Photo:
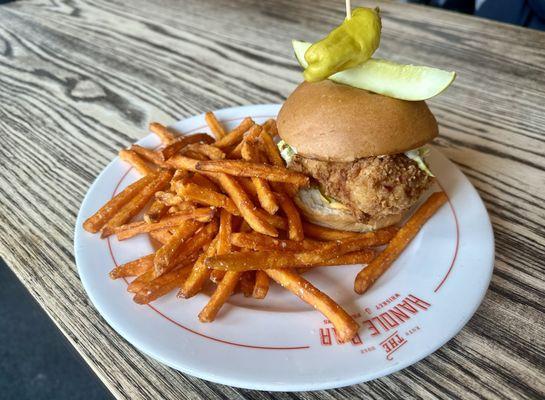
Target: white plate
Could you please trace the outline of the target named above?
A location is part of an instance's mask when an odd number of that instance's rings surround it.
[[[354,277],[361,267],[325,268],[306,273],[305,277],[355,315],[361,326],[358,338],[352,343],[341,345],[337,344],[332,327],[323,316],[277,285],[272,286],[265,300],[246,299],[238,293],[223,307],[216,321],[209,324],[200,323],[196,317],[209,298],[201,293],[190,300],[180,300],[172,293],[146,306],[136,305],[126,290],[127,280],[109,280],[108,273],[114,266],[150,253],[153,249],[144,235],[120,243],[114,238],[103,240],[82,230],[82,222],[115,194],[137,179],[138,175],[119,159],[115,159],[98,177],[87,193],[78,216],[75,232],[75,254],[81,280],[92,302],[109,324],[126,339],[144,353],[180,371],[214,382],[251,389],[287,391],[319,390],[359,383],[395,372],[414,363],[433,352],[459,332],[480,305],[491,278],[494,255],[493,233],[487,213],[476,191],[458,168],[434,149],[428,161],[450,200],[427,223],[401,256],[365,295],[357,296],[352,289]],[[258,105],[220,110],[215,114],[230,128],[244,117],[251,116],[257,123],[276,116],[280,105]],[[201,115],[178,122],[174,127],[186,133],[208,130]],[[159,146],[159,140],[151,134],[137,143],[149,147]]]

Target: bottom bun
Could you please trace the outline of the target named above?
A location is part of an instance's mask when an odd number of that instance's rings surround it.
[[[345,231],[364,232],[371,231],[395,224],[401,221],[403,215],[402,213],[385,216],[373,217],[364,223],[357,220],[350,211],[339,203],[333,203],[329,202],[323,197],[318,189],[310,188],[312,189],[303,189],[299,191],[294,200],[305,217],[307,221],[326,227]]]

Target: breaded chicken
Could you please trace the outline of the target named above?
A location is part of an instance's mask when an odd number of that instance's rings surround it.
[[[403,154],[363,158],[352,162],[333,162],[310,159],[295,155],[288,166],[291,169],[307,174],[316,180],[324,193],[348,207],[359,222],[366,222],[372,217],[378,217],[401,213],[408,210],[428,188],[433,180],[428,174],[420,169],[416,163]]]

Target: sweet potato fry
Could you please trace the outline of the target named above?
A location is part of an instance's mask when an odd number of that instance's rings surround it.
[[[116,267],[109,273],[110,279],[116,279],[124,277],[138,276],[144,273],[149,270],[153,267],[153,261],[154,255],[150,254],[145,256],[124,264]]]
[[[325,294],[312,285],[312,284],[292,270],[274,270],[270,269],[265,271],[268,276],[319,311],[332,323],[336,330],[340,342],[346,342],[352,339],[360,327],[355,320],[338,304]]]
[[[166,164],[174,168],[183,169],[196,172],[208,172],[223,173],[234,176],[257,177],[274,182],[285,182],[299,186],[309,186],[309,179],[306,175],[281,167],[265,164],[253,163],[242,160],[214,160],[202,161],[178,155],[168,160]]]
[[[154,274],[153,267],[142,274],[136,277],[127,287],[127,291],[131,293],[136,293],[142,289],[147,283],[151,282],[154,278]]]
[[[269,278],[265,271],[260,270],[255,272],[255,284],[253,290],[252,297],[257,299],[261,299],[265,298],[268,292],[269,288]]]
[[[158,192],[156,192],[155,197],[149,208],[144,215],[144,221],[148,223],[152,223],[157,222],[167,213],[168,207],[156,197]]]
[[[366,246],[372,247],[385,245],[390,242],[396,233],[398,232],[399,228],[395,226],[390,226],[370,232],[360,233],[353,237],[348,239],[339,239],[342,241],[357,239],[362,243],[366,243]]]
[[[282,209],[287,218],[288,226],[288,235],[291,240],[299,241],[304,239],[304,235],[302,223],[300,215],[295,205],[291,199],[287,196],[283,194],[276,193],[276,198]]]
[[[212,270],[210,274],[210,280],[215,283],[218,284],[222,280],[225,275],[226,272],[221,270]]]
[[[222,209],[220,213],[220,225],[218,233],[217,251],[216,254],[221,255],[230,253],[231,249],[231,245],[230,238],[232,231],[232,214],[223,209]]]
[[[195,233],[198,229],[202,227],[202,223],[190,220],[185,223],[174,230],[174,233],[169,241],[155,253],[154,262],[155,277],[160,276],[160,275],[173,267],[180,249],[188,238]]]
[[[233,292],[237,283],[241,275],[237,273],[233,274],[212,270],[210,276],[215,275],[213,281],[219,282],[215,291],[208,303],[199,315],[200,322],[209,322],[213,321],[217,313],[221,307]],[[228,254],[231,250],[230,238],[233,224],[232,215],[224,210],[222,210],[220,216],[220,229],[217,238],[217,254]]]
[[[165,274],[143,285],[134,296],[133,300],[138,304],[147,304],[181,286],[187,278],[191,271],[192,265],[190,264],[176,269]]]
[[[252,233],[233,233],[231,236],[231,244],[237,247],[261,251],[279,250],[282,251],[299,251],[323,249],[329,243],[316,241],[307,239],[300,241],[284,240],[273,238],[254,232]],[[376,255],[375,251],[368,249],[359,251],[353,252],[327,260],[318,266],[351,265],[349,264],[368,264]]]
[[[255,283],[255,271],[246,271],[242,273],[239,283],[240,281],[240,287],[242,294],[243,292],[244,297],[252,297],[254,289]]]
[[[285,163],[276,144],[267,130],[264,130],[260,137],[261,138],[262,146],[267,156],[268,161],[274,165],[281,167],[285,167]],[[298,191],[297,186],[289,183],[284,183],[280,184],[275,182],[272,186],[275,191],[279,193],[286,192],[290,197],[294,197]]]
[[[162,230],[161,230],[149,232],[149,235],[152,240],[162,245],[166,243],[171,239],[172,235],[169,231],[168,229],[164,229]]]
[[[287,183],[271,182],[271,185],[274,191],[278,193],[283,193],[287,194],[292,200],[297,195],[299,191],[299,187],[298,186],[291,183]]]
[[[238,247],[243,248],[261,251],[275,250],[286,251],[300,251],[316,249],[323,246],[324,242],[315,241],[307,239],[301,241],[289,240],[284,240],[275,238],[255,232],[249,233],[233,233],[231,236],[231,244]]]
[[[258,194],[255,186],[253,183],[251,178],[243,177],[239,177],[237,180],[243,188],[248,195],[253,199],[258,200]]]
[[[203,143],[194,143],[188,145],[180,151],[184,154],[186,151],[195,153],[200,154],[211,160],[220,160],[225,158],[226,154],[219,148],[209,144]]]
[[[268,131],[265,128],[265,132],[261,133],[261,138],[263,145],[263,147],[267,155],[268,160],[274,165],[281,167],[285,166],[284,160],[281,156],[278,148]]]
[[[303,223],[303,229],[306,236],[312,237],[316,239],[329,241],[333,240],[337,240],[357,237],[358,233],[356,232],[345,231],[337,230],[306,222]]]
[[[203,247],[208,245],[216,234],[218,229],[218,225],[217,220],[214,219],[194,234],[190,240],[185,240],[179,245],[170,259],[168,257],[161,257],[159,254],[162,248],[157,251],[154,261],[154,268],[156,277],[172,269],[172,266],[177,264],[195,254],[199,252]]]
[[[248,131],[246,135],[243,139],[243,141],[253,141],[259,138],[261,134],[263,129],[260,125],[256,124],[254,124]]]
[[[165,165],[164,164],[158,152],[155,151],[138,145],[133,145],[130,147],[130,151],[132,151],[139,155],[140,157],[153,164],[157,166],[163,167]]]
[[[198,204],[190,201],[184,201],[186,200],[183,201],[170,207],[169,209],[169,213],[174,213],[182,211],[187,211],[192,210],[197,208]]]
[[[188,135],[180,137],[171,142],[163,149],[158,152],[162,160],[165,161],[176,154],[187,146],[191,144],[200,143],[213,143],[213,138],[205,133],[198,133],[196,134]]]
[[[275,228],[285,231],[289,230],[288,229],[288,224],[286,219],[278,215],[271,215],[257,208],[256,213],[264,220]]]
[[[241,150],[243,143],[243,138],[238,144],[231,146],[222,148],[221,150],[226,154],[226,158],[229,159],[240,159],[241,157]]]
[[[186,211],[182,211],[171,214],[160,221],[155,223],[147,223],[144,221],[139,221],[123,225],[116,227],[114,231],[117,236],[118,240],[125,240],[142,233],[146,233],[157,230],[176,227],[188,220],[195,220],[201,222],[209,222],[214,215],[214,210],[207,208],[200,208]]]
[[[365,249],[368,241],[365,239],[356,239],[339,242],[332,242],[324,244],[321,248],[297,252],[275,251],[262,251],[238,253],[232,253],[224,255],[218,255],[207,259],[205,263],[209,268],[234,271],[240,271],[266,269],[277,269],[307,266],[322,265],[326,260],[344,255],[344,254]]]
[[[243,141],[242,141],[237,145],[232,149],[233,150],[228,151],[227,158],[230,159],[239,159],[242,157],[241,152],[243,144]],[[227,151],[227,149],[223,149],[226,151]]]
[[[206,156],[198,152],[185,148],[178,153],[179,154],[196,160],[203,161],[209,160],[210,159]]]
[[[352,252],[336,257],[327,260],[321,263],[307,268],[319,267],[340,266],[346,265],[363,264],[367,264],[371,262],[377,255],[376,251],[372,249],[366,249],[358,251]]]
[[[278,135],[278,132],[276,122],[274,119],[268,119],[263,125],[263,129],[267,132],[273,137]]]
[[[199,257],[193,266],[188,277],[180,288],[177,296],[181,298],[189,298],[195,295],[202,290],[203,287],[210,274],[210,270],[205,266],[204,261],[207,257],[211,257],[215,254],[217,246],[217,239],[214,239],[208,246],[206,250]]]
[[[187,200],[210,206],[223,208],[232,214],[236,215],[240,215],[239,211],[233,201],[227,196],[221,193],[216,192],[212,190],[195,184],[190,183],[188,184],[183,184],[177,185],[177,191],[180,196]]]
[[[219,140],[223,138],[226,134],[225,130],[221,124],[217,119],[213,112],[208,112],[206,113],[205,114],[205,120],[213,135],[215,136],[216,140]]]
[[[119,155],[120,159],[126,162],[136,169],[139,173],[143,175],[147,175],[153,173],[154,169],[147,164],[137,153],[131,150],[123,149],[119,151]]]
[[[220,187],[210,179],[203,175],[198,173],[194,173],[192,177],[190,178],[188,182],[194,183],[198,185],[209,189],[218,192],[220,191]]]
[[[263,128],[259,125],[255,124],[248,132],[248,134],[244,138],[229,154],[229,158],[234,159],[240,159],[242,156],[242,148],[244,144],[244,142],[255,139],[260,136],[262,129]]]
[[[248,196],[236,179],[225,174],[218,174],[218,179],[224,191],[229,194],[230,197],[237,207],[244,220],[256,231],[271,236],[278,236],[277,230],[262,217],[257,211],[257,210]]]
[[[381,253],[365,268],[359,272],[355,280],[354,289],[358,294],[362,294],[388,269],[417,234],[429,218],[447,201],[447,195],[443,192],[436,192],[431,195],[417,210],[391,240],[385,250]]]
[[[162,170],[157,175],[153,175],[154,179],[147,185],[135,196],[127,203],[106,223],[101,232],[101,238],[107,237],[113,234],[116,228],[128,221],[139,213],[153,197],[156,192],[163,189],[167,185],[172,175],[172,172],[166,170]]]
[[[222,138],[214,143],[215,146],[219,148],[227,148],[234,145],[238,144],[242,140],[244,133],[248,131],[254,124],[253,120],[251,118],[247,117],[234,129]]]
[[[157,135],[160,139],[163,144],[167,145],[174,140],[180,135],[176,132],[166,127],[161,124],[156,122],[152,122],[149,126],[149,130]]]
[[[374,243],[368,246],[373,246],[382,245],[388,243],[398,230],[396,227],[387,227],[371,232],[360,233],[356,232],[344,231],[337,230],[324,227],[306,222],[303,222],[303,229],[306,236],[320,240],[329,241],[356,238],[368,237],[371,242],[375,238],[376,238]]]
[[[193,268],[190,276],[181,289],[178,295],[179,297],[190,298],[201,290],[206,280],[210,275],[210,271],[204,263],[205,259],[211,257],[216,254],[227,254],[230,250],[230,237],[232,226],[232,214],[223,209],[220,211],[220,221],[218,233],[214,241],[202,255],[198,259]]]
[[[271,216],[277,212],[279,207],[272,191],[267,181],[261,178],[252,177],[251,179],[254,187],[255,187],[258,199],[263,209],[265,209]],[[260,156],[255,142],[244,139],[241,153],[243,158],[243,159],[252,162],[261,162]]]
[[[250,226],[247,222],[248,221],[243,220],[242,221],[239,227],[239,232],[244,233],[248,233],[253,232],[252,228]],[[264,236],[266,236],[265,234]]]
[[[275,182],[285,182],[294,184],[300,186],[309,186],[309,178],[304,174],[281,167],[266,164],[254,163],[242,160],[210,160],[208,161],[198,161],[193,165],[194,171],[201,171],[223,173],[236,176],[256,177]]]
[[[372,249],[364,249],[362,250],[356,251],[345,254],[327,259],[319,260],[314,263],[310,264],[293,264],[297,269],[298,271],[304,269],[305,271],[317,267],[329,267],[349,265],[358,264],[367,264],[371,262],[377,256],[377,252]],[[264,269],[257,269],[256,272]],[[217,271],[222,271],[220,270],[214,270]]]
[[[201,161],[199,160],[188,157],[179,155],[175,155],[166,161],[166,164],[171,167],[178,169],[196,172],[198,172],[196,168],[197,164]]]
[[[214,254],[214,243],[211,243],[205,252],[201,253],[197,260],[193,266],[189,275],[185,281],[180,287],[180,289],[177,294],[177,298],[188,298],[192,297],[200,291],[208,278],[211,271],[204,265],[204,260],[205,258]]]
[[[110,218],[118,212],[120,208],[121,208],[130,201],[145,187],[157,177],[157,175],[149,175],[142,178],[129,186],[110,200],[95,213],[84,222],[83,226],[85,230],[92,233],[96,233],[107,223]]]
[[[156,199],[166,206],[172,206],[177,205],[185,201],[182,197],[170,192],[169,192],[160,191],[155,194]]]
[[[190,172],[183,170],[175,170],[174,176],[172,177],[171,182],[171,188],[169,189],[173,190],[172,184],[173,186],[175,183],[191,176]]]
[[[218,312],[223,305],[232,294],[242,274],[241,272],[236,272],[228,271],[219,284],[207,304],[199,314],[198,317],[201,322],[212,322],[215,318]]]

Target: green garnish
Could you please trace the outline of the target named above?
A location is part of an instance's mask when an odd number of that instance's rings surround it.
[[[429,153],[429,149],[424,147],[408,151],[404,153],[408,158],[416,162],[419,168],[428,174],[429,176],[434,177],[433,173],[430,170],[426,164],[424,160],[424,159]]]

